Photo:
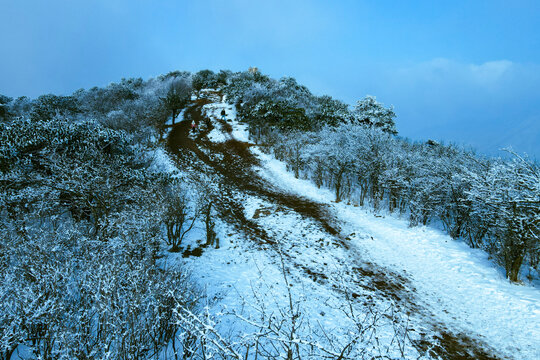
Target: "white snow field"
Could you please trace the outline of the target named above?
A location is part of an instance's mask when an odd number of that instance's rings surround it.
[[[268,236],[276,241],[277,245],[255,244],[236,228],[223,222],[216,225],[221,244],[220,249],[208,249],[199,257],[189,257],[187,261],[200,285],[206,289],[209,310],[217,319],[217,327],[225,333],[246,335],[258,328],[255,323],[272,313],[286,312],[289,302],[289,289],[295,303],[302,308],[302,316],[309,325],[298,333],[298,341],[313,339],[314,334],[327,336],[321,344],[329,348],[338,349],[346,343],[349,330],[356,324],[349,310],[354,299],[368,299],[354,306],[367,314],[366,323],[375,324],[361,341],[378,346],[366,347],[365,357],[380,356],[418,358],[421,354],[416,344],[441,330],[439,334],[450,333],[458,337],[463,335],[486,346],[496,358],[540,360],[540,292],[534,288],[509,283],[499,268],[487,259],[487,254],[479,250],[473,250],[440,231],[427,227],[409,228],[407,222],[392,215],[376,216],[367,209],[334,202],[334,194],[327,189],[319,189],[309,181],[295,178],[280,161],[252,146],[251,150],[259,159],[262,165],[257,169],[258,175],[284,193],[300,196],[323,205],[339,231],[339,235],[331,235],[315,221],[288,208],[252,194],[234,193],[235,198],[243,204],[246,218],[263,228]],[[237,123],[228,103],[205,104],[206,114],[217,116],[225,108],[233,130],[226,134],[217,126],[208,138],[213,142],[223,142],[230,138],[248,142],[247,126]],[[369,285],[369,263],[382,279],[401,280],[394,294],[382,292]],[[188,240],[192,242],[205,238],[201,223],[200,230],[193,232]],[[409,341],[397,337],[406,328]],[[168,260],[174,264],[175,254]],[[408,301],[399,298],[410,297]]]

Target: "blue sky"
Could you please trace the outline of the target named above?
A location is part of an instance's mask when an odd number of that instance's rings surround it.
[[[79,88],[102,86],[125,77],[150,77],[173,70],[230,69],[236,72],[255,65],[271,77],[292,76],[318,94],[328,94],[352,104],[367,94],[375,95],[380,102],[395,106],[397,127],[401,135],[414,139],[434,139],[468,144],[486,153],[497,154],[497,149],[510,145],[540,159],[540,1],[383,1],[280,1],[217,0],[183,1],[75,1],[0,0],[0,30],[2,34],[0,65],[0,93],[12,96],[26,95],[34,97],[44,93],[68,94]]]

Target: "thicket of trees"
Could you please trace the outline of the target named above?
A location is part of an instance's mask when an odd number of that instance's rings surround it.
[[[159,263],[164,241],[162,226],[165,218],[165,189],[176,181],[169,174],[149,171],[150,160],[145,154],[146,149],[133,142],[134,137],[125,132],[107,128],[93,121],[74,122],[70,119],[56,117],[46,120],[15,119],[0,123],[0,230],[2,234],[0,245],[0,268],[3,278],[0,295],[3,306],[0,316],[0,358],[7,360],[19,345],[27,346],[37,359],[83,359],[122,358],[147,359],[163,351],[174,340],[178,328],[174,312],[179,306],[193,309],[198,295],[182,271],[166,269]]]
[[[148,359],[162,355],[172,347],[181,351],[185,345],[179,333],[182,323],[177,316],[178,311],[195,311],[200,295],[184,270],[166,268],[161,259],[168,248],[167,226],[170,188],[184,190],[189,187],[165,171],[154,170],[152,154],[159,133],[172,109],[164,99],[181,82],[183,91],[191,95],[190,74],[172,73],[156,80],[124,79],[105,88],[82,89],[69,96],[43,95],[34,100],[23,97],[14,100],[3,96],[0,129],[0,269],[2,276],[0,291],[0,359],[10,359],[17,348],[40,359]],[[183,204],[189,211],[191,204]]]
[[[392,108],[387,108],[372,96],[368,96],[358,102],[354,110],[350,110],[348,105],[327,95],[321,96],[315,96],[305,86],[298,84],[294,78],[286,77],[279,80],[272,79],[258,72],[244,72],[229,74],[226,85],[221,88],[228,101],[236,105],[239,119],[250,124],[252,133],[257,138],[271,132],[276,129],[280,131],[290,131],[299,130],[304,131],[317,130],[330,126],[335,126],[342,124],[362,123],[368,126],[381,128],[384,132],[396,134],[394,121],[395,115]]]
[[[182,72],[176,71],[162,76],[144,81],[140,78],[123,79],[117,83],[112,83],[105,88],[94,87],[86,90],[82,89],[75,91],[71,96],[43,95],[34,100],[23,96],[7,102],[3,106],[7,114],[4,121],[17,117],[21,117],[35,121],[44,121],[56,118],[68,119],[72,121],[93,120],[107,128],[126,131],[135,137],[134,142],[148,142],[152,136],[160,135],[163,131],[167,119],[171,117],[175,118],[188,104],[192,91],[192,75],[188,72]]]

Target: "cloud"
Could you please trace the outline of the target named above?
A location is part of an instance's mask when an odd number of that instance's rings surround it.
[[[402,135],[420,140],[430,138],[473,145],[483,152],[493,154],[497,152],[501,145],[512,145],[517,151],[526,151],[533,155],[540,156],[540,145],[537,141],[540,136],[540,127],[529,119],[540,119],[540,65],[533,63],[521,63],[503,59],[477,63],[462,62],[444,58],[437,58],[429,61],[403,66],[390,67],[382,71],[382,80],[377,88],[372,91],[386,103],[394,104],[398,115],[397,126]]]
[[[512,71],[514,66],[513,62],[506,60],[500,60],[494,61],[486,62],[480,65],[470,64],[467,66],[470,73],[472,79],[478,83],[487,86],[492,85],[503,79],[504,75]]]
[[[424,86],[428,84],[444,87],[450,87],[459,86],[472,87],[470,86],[488,88],[501,85],[516,76],[523,70],[528,71],[534,69],[524,69],[523,65],[507,60],[498,60],[485,62],[480,64],[459,62],[454,60],[443,58],[437,58],[432,60],[405,67],[400,67],[394,70],[390,70],[389,76],[398,81],[407,81],[412,84],[416,84]]]

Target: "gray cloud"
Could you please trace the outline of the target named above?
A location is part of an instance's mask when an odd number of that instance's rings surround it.
[[[513,146],[516,150],[540,157],[539,139],[540,135],[540,65],[517,63],[507,60],[496,60],[477,64],[439,58],[405,67],[388,68],[380,71],[380,84],[375,86],[375,92],[386,101],[394,104],[399,117],[397,123],[401,134],[414,139],[425,139],[430,138],[473,145],[481,151],[495,155],[501,147]]]

